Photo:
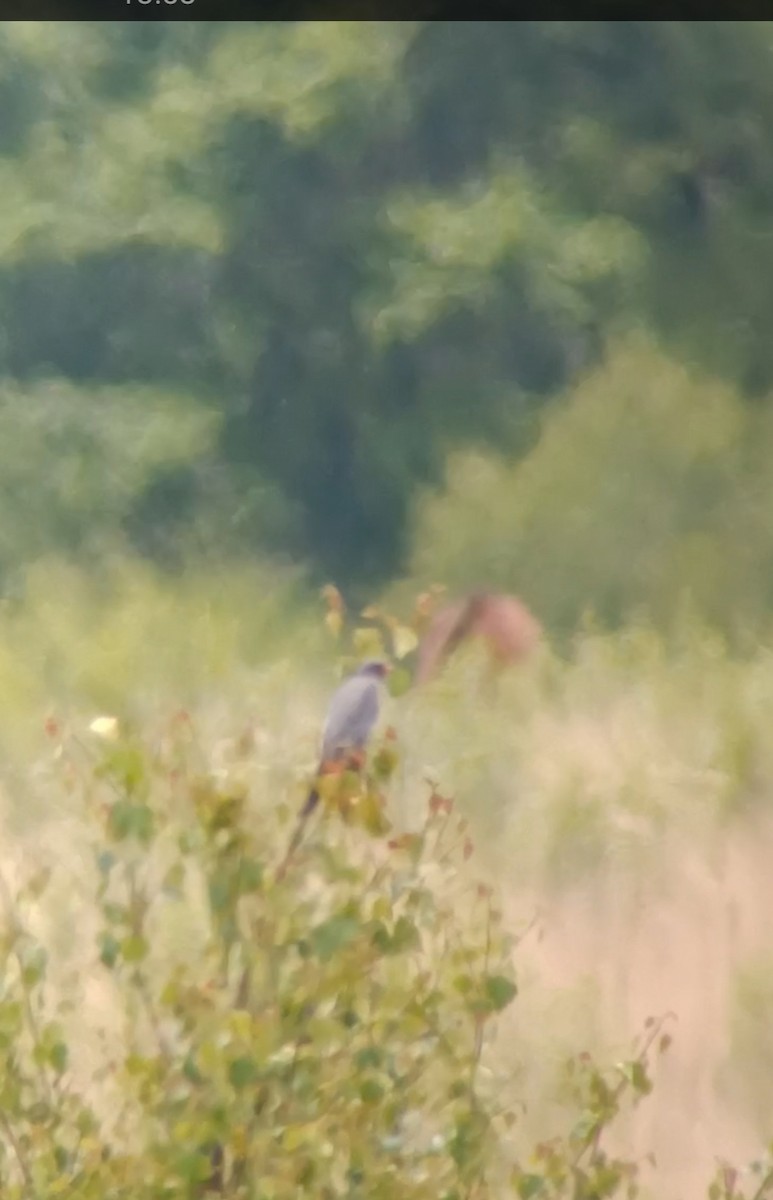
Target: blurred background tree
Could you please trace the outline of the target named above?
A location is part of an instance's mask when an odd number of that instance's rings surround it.
[[[764,605],[772,543],[764,508],[768,395],[773,385],[773,249],[768,230],[773,164],[773,28],[766,22],[570,22],[6,23],[0,26],[0,376],[4,454],[11,464],[0,545],[3,581],[47,547],[76,553],[110,534],[173,567],[187,548],[252,557],[282,553],[364,595],[415,563],[465,584],[484,572],[517,585],[560,624],[592,602],[612,621],[632,602],[668,611],[687,588],[722,622],[739,590],[750,589],[749,611]],[[475,536],[456,540],[451,512],[493,448],[497,453]],[[450,499],[443,544],[428,545],[441,527],[413,517],[422,488],[442,486],[450,453]],[[48,494],[68,474],[92,478],[87,503]],[[640,556],[630,532],[647,511]],[[741,481],[756,453],[757,483]],[[647,334],[630,352],[630,331]]]
[[[664,627],[672,626],[687,604],[730,634],[761,625],[773,599],[773,493],[768,455],[771,433],[769,413],[744,404],[729,385],[701,377],[661,355],[649,343],[636,339],[618,346],[547,418],[539,444],[517,463],[505,455],[469,450],[458,452],[449,462],[445,490],[427,496],[419,509],[411,567],[419,580],[441,578],[459,587],[476,577],[524,594],[555,632],[571,633],[590,608],[606,625],[619,625],[638,608]]]

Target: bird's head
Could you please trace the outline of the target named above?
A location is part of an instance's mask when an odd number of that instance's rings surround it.
[[[391,664],[384,660],[372,659],[365,662],[358,668],[357,673],[359,675],[372,677],[380,679],[385,679],[392,669]]]

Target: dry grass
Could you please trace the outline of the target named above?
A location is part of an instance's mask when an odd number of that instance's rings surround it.
[[[517,930],[537,919],[517,951],[522,994],[500,1029],[495,1054],[512,1062],[516,1095],[527,1105],[519,1138],[565,1127],[558,1095],[561,1057],[584,1047],[621,1055],[648,1016],[674,1012],[673,1045],[659,1069],[655,1094],[641,1107],[627,1136],[638,1154],[655,1153],[658,1170],[651,1174],[653,1200],[690,1200],[703,1195],[718,1158],[744,1163],[760,1153],[773,1132],[773,1040],[767,1030],[773,984],[770,930],[773,907],[773,752],[767,730],[773,701],[773,660],[763,648],[745,661],[733,658],[710,634],[692,626],[669,645],[644,628],[611,637],[582,636],[568,662],[549,651],[490,691],[476,651],[463,652],[436,683],[393,702],[385,718],[397,725],[404,757],[392,794],[395,820],[410,825],[424,804],[427,775],[456,797],[476,836],[478,869],[501,887],[507,918]],[[11,664],[5,678],[26,680],[0,721],[0,739],[5,746],[3,869],[11,883],[21,859],[42,857],[56,866],[52,909],[41,915],[59,952],[61,985],[79,987],[78,1026],[84,1079],[101,1054],[100,1027],[115,1035],[121,1023],[106,980],[89,969],[94,934],[86,908],[89,854],[75,801],[53,782],[41,727],[45,713],[54,707],[81,732],[99,699],[121,689],[126,708],[154,738],[159,713],[169,713],[179,695],[193,711],[214,764],[246,775],[257,804],[297,803],[314,760],[320,714],[335,671],[313,621],[283,621],[269,606],[250,614],[246,581],[227,590],[199,582],[180,599],[144,577],[93,630],[94,612],[70,591],[52,628],[48,597],[0,620],[0,660]],[[161,663],[137,651],[149,633],[165,640]],[[253,746],[245,758],[234,752],[234,738],[249,729]],[[191,931],[179,929],[180,950]]]
[[[512,676],[496,695],[485,691],[480,661],[472,653],[430,693],[410,699],[408,779],[423,754],[476,827],[484,868],[504,890],[506,916],[516,930],[537,919],[519,948],[521,996],[501,1033],[496,1055],[510,1054],[519,1074],[519,1094],[527,1105],[523,1131],[542,1137],[547,1128],[566,1128],[558,1103],[561,1056],[586,1047],[607,1055],[623,1054],[648,1017],[673,1012],[673,1045],[660,1065],[655,1093],[640,1109],[627,1133],[628,1148],[643,1156],[653,1151],[658,1167],[647,1176],[657,1200],[688,1200],[703,1195],[719,1159],[743,1165],[760,1156],[773,1131],[773,1043],[766,1031],[766,1005],[773,1001],[770,936],[773,901],[773,780],[767,727],[773,681],[773,663],[764,648],[744,663],[731,658],[713,638],[697,630],[670,649],[643,628],[615,637],[581,638],[571,663],[561,664],[548,654],[535,668]],[[400,799],[408,814],[419,795],[412,784]]]

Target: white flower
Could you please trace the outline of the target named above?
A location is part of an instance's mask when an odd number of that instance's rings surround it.
[[[110,716],[99,716],[92,721],[89,726],[90,731],[98,736],[109,740],[113,740],[117,739],[119,731],[119,724],[117,718]]]

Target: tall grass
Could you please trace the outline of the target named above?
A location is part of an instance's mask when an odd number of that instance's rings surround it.
[[[674,1041],[654,1097],[629,1135],[639,1152],[656,1152],[652,1197],[700,1196],[715,1159],[748,1161],[759,1153],[773,1132],[773,1063],[763,1014],[770,991],[770,913],[773,909],[773,754],[768,726],[773,703],[773,657],[763,645],[741,658],[695,618],[688,617],[668,640],[643,623],[612,634],[582,633],[564,658],[547,648],[540,659],[488,689],[482,659],[473,649],[458,658],[434,686],[410,696],[399,719],[406,749],[406,790],[398,799],[408,820],[417,805],[416,779],[429,767],[442,789],[454,793],[476,832],[479,854],[506,894],[506,909],[516,927],[535,920],[521,947],[522,992],[508,1020],[507,1051],[523,1069],[523,1094],[530,1104],[523,1128],[539,1134],[557,1117],[560,1065],[567,1047],[622,1048],[647,1016],[674,1012]]]
[[[768,724],[773,702],[773,655],[762,645],[742,657],[694,617],[667,640],[642,623],[610,635],[585,630],[561,656],[548,646],[530,664],[490,685],[475,647],[459,653],[436,683],[391,701],[384,718],[397,728],[403,758],[391,788],[392,817],[401,827],[416,824],[426,805],[426,778],[458,800],[476,839],[477,867],[503,891],[506,916],[514,930],[527,930],[519,949],[522,994],[502,1024],[496,1052],[517,1068],[525,1119],[513,1136],[540,1136],[558,1124],[561,1058],[579,1048],[621,1051],[648,1015],[674,1011],[674,1042],[652,1100],[628,1134],[637,1151],[657,1154],[651,1195],[666,1200],[702,1195],[717,1158],[748,1160],[773,1133],[773,1059],[767,1025],[771,981],[769,936],[773,903],[773,755]],[[89,737],[88,722],[100,712],[140,724],[150,737],[175,708],[191,710],[210,757],[234,764],[262,804],[296,805],[313,764],[327,692],[335,682],[334,645],[300,580],[265,566],[211,572],[191,570],[175,581],[128,561],[115,565],[99,583],[52,561],[30,571],[24,595],[0,611],[0,743],[3,753],[4,869],[13,876],[15,854],[32,851],[61,867],[60,897],[73,887],[86,852],[76,814],[48,771],[44,721],[52,715]],[[73,965],[72,932],[58,915],[63,956]],[[109,994],[95,983],[95,1007],[109,1005]]]

